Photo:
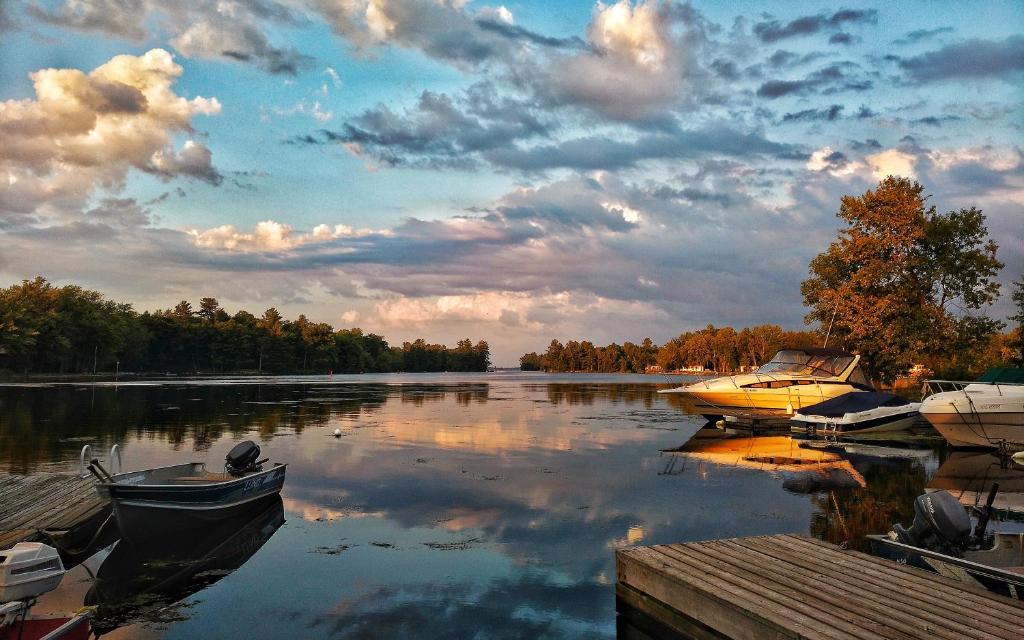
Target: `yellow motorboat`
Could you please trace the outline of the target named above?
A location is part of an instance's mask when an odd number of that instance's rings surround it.
[[[780,350],[771,360],[752,373],[721,377],[659,392],[670,394],[682,394],[684,406],[693,413],[700,414],[712,421],[725,416],[788,416],[804,407],[819,403],[850,392],[873,390],[860,366],[861,357],[839,349],[812,347]]]

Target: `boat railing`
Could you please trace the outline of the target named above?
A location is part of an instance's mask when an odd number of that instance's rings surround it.
[[[963,391],[969,385],[988,385],[994,387],[999,395],[1002,395],[1003,387],[1008,386],[1016,388],[1022,386],[1018,383],[1010,383],[994,381],[971,381],[937,380],[929,379],[924,382],[922,389],[922,397],[927,397],[937,393],[953,391]]]

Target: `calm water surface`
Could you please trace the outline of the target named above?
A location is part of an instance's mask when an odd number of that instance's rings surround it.
[[[680,379],[645,376],[482,374],[369,376],[262,380],[182,380],[149,384],[0,386],[0,470],[15,473],[77,470],[79,449],[88,442],[99,452],[119,443],[127,470],[199,460],[219,469],[226,452],[241,439],[254,439],[273,460],[290,463],[282,498],[239,521],[201,531],[191,540],[161,541],[143,553],[117,544],[70,571],[58,590],[44,597],[36,611],[71,611],[87,603],[100,605],[99,616],[111,638],[385,637],[614,637],[614,548],[732,536],[795,532],[859,546],[863,534],[884,531],[893,520],[909,519],[913,499],[952,462],[960,475],[975,475],[990,463],[988,457],[951,460],[939,444],[888,456],[810,452],[785,437],[717,441],[697,433],[704,420],[687,414],[655,391],[679,384]]]

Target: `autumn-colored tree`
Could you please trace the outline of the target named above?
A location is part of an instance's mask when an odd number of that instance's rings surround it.
[[[882,382],[890,382],[917,361],[938,370],[955,355],[985,344],[1001,324],[975,312],[995,301],[999,286],[994,277],[1003,266],[996,258],[997,244],[988,237],[984,214],[974,207],[942,214],[926,204],[923,186],[906,178],[890,176],[861,196],[843,196],[838,215],[846,224],[830,247],[811,261],[809,278],[800,285],[806,305],[812,309],[805,320],[831,329],[831,344],[848,346],[864,355],[870,374]]]
[[[1016,366],[1024,366],[1024,273],[1013,284],[1012,300],[1015,307],[1015,313],[1009,319],[1017,325],[1013,330],[1007,342],[1007,346],[1010,351],[1010,362]]]

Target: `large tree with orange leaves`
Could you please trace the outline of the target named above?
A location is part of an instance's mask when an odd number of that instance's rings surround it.
[[[872,377],[887,383],[919,361],[940,372],[952,361],[964,361],[956,356],[984,344],[1002,325],[979,312],[998,297],[999,285],[994,278],[1003,265],[996,258],[997,244],[989,238],[983,213],[974,207],[941,213],[928,204],[920,183],[891,175],[861,196],[843,196],[838,216],[846,223],[828,249],[811,260],[809,278],[800,285],[806,305],[812,309],[805,320],[831,328],[832,344],[842,344],[863,354]]]

